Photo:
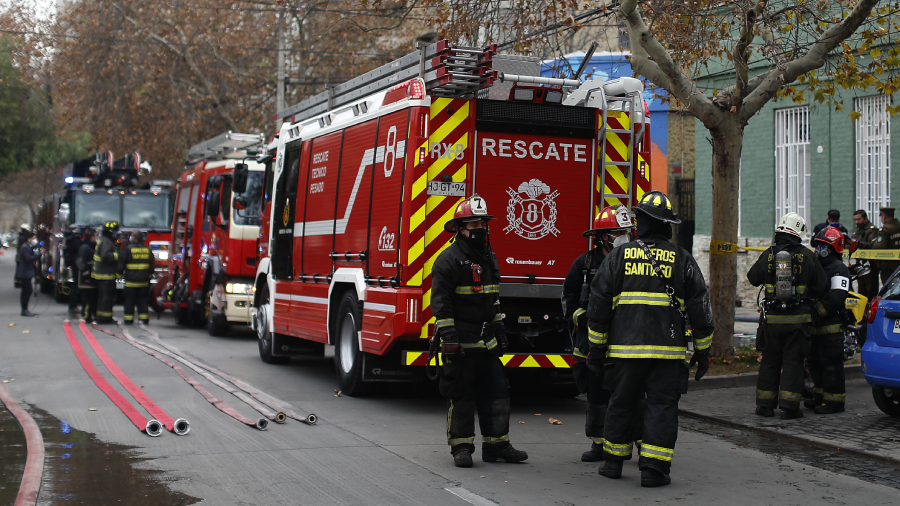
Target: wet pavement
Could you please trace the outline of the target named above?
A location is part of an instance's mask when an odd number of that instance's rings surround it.
[[[147,469],[140,465],[147,459],[139,457],[140,450],[135,447],[99,441],[93,434],[72,428],[65,420],[59,420],[37,408],[29,406],[28,410],[40,428],[45,446],[45,463],[37,505],[50,506],[75,505],[104,505],[123,504],[139,506],[183,506],[198,503],[200,499],[171,490],[168,485],[169,480],[162,471]],[[0,506],[13,505],[25,465],[26,451],[25,438],[17,421],[5,408],[0,408]]]

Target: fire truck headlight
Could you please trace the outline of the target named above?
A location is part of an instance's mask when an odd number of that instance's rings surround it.
[[[227,283],[225,287],[226,293],[243,294],[247,294],[251,293],[254,287],[250,284],[238,283]]]

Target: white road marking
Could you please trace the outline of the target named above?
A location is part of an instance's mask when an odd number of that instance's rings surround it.
[[[462,487],[445,487],[445,490],[473,505],[478,506],[497,506],[495,502],[480,496]]]

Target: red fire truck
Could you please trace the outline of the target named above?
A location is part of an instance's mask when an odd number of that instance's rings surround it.
[[[49,196],[40,206],[37,219],[38,227],[37,234],[46,252],[42,257],[41,288],[48,293],[53,292],[58,302],[67,300],[70,285],[75,282],[71,266],[64,261],[65,242],[78,229],[90,226],[99,230],[104,222],[115,220],[120,223],[123,245],[131,231],[138,230],[144,232],[157,260],[164,261],[168,259],[168,249],[171,238],[171,202],[169,189],[175,183],[162,180],[141,182],[140,176],[150,173],[153,167],[136,152],[114,160],[112,152],[105,152],[72,163],[70,176],[65,177],[66,192]],[[160,266],[150,282],[155,283],[166,270]],[[121,289],[125,285],[121,279],[117,285]]]
[[[442,229],[458,203],[477,191],[492,213],[490,240],[501,266],[500,302],[511,348],[502,358],[505,366],[538,376],[545,384],[571,384],[572,345],[560,303],[562,284],[572,261],[591,246],[582,235],[603,205],[629,205],[649,190],[649,116],[639,79],[623,78],[608,82],[542,78],[536,58],[494,54],[494,49],[454,48],[444,40],[309,99],[276,115],[282,123],[278,137],[268,209],[272,223],[266,240],[269,250],[257,267],[254,320],[262,361],[270,363],[329,344],[335,345],[335,367],[340,389],[350,395],[361,393],[368,382],[421,381],[434,320],[430,308],[431,266],[452,237]]]
[[[172,309],[178,323],[182,325],[206,325],[210,335],[224,335],[232,323],[249,323],[251,319],[252,297],[257,260],[256,253],[259,226],[263,171],[263,166],[254,160],[259,149],[251,149],[264,143],[263,134],[242,134],[229,131],[194,146],[189,150],[187,164],[179,180],[171,247],[172,254],[167,281],[168,290],[155,292],[153,296]]]

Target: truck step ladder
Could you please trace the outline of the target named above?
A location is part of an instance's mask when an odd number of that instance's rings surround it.
[[[601,169],[600,188],[601,198],[600,209],[619,202],[631,210],[633,203],[633,190],[635,179],[635,169],[634,150],[637,139],[642,135],[645,122],[641,122],[640,130],[636,131],[637,113],[643,112],[640,108],[642,103],[640,94],[625,97],[607,96],[602,112],[602,122],[598,135],[601,147]],[[623,122],[628,121],[627,128],[610,128],[611,118],[617,126],[625,126]],[[611,106],[619,103],[618,108]]]

